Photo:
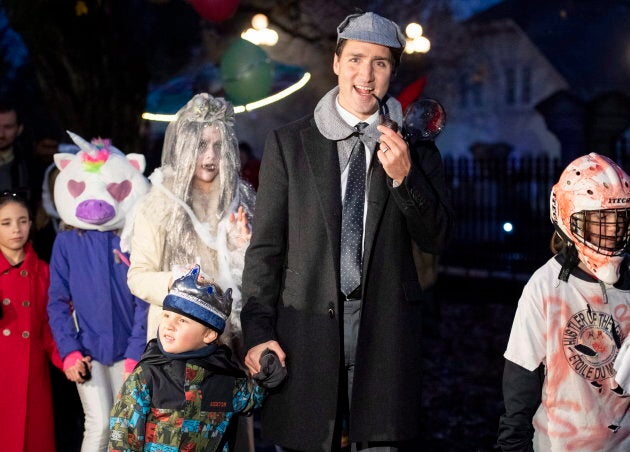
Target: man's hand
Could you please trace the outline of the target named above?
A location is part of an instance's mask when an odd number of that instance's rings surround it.
[[[376,129],[383,134],[380,137],[380,144],[377,150],[377,155],[381,163],[386,174],[394,181],[398,184],[402,183],[403,179],[407,176],[411,168],[411,164],[410,151],[407,142],[403,139],[402,135],[383,125],[379,125]]]
[[[260,358],[262,353],[267,349],[275,352],[282,366],[285,367],[285,360],[286,356],[284,352],[277,341],[269,341],[253,347],[249,350],[245,358],[245,363],[252,375],[254,375],[260,372]]]

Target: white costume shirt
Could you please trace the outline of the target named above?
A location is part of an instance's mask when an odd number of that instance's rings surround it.
[[[630,451],[630,412],[626,413],[630,402],[630,398],[620,396],[612,391],[617,385],[614,379],[614,362],[619,350],[611,329],[616,328],[619,342],[623,342],[630,330],[630,291],[624,291],[595,280],[586,281],[571,274],[567,283],[557,279],[562,265],[554,257],[534,273],[524,289],[517,308],[506,352],[505,358],[533,372],[542,363],[546,368],[541,404],[534,417],[534,450],[539,451]],[[618,425],[619,429],[615,434],[610,425]]]

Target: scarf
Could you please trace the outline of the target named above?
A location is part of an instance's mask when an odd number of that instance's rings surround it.
[[[350,155],[355,142],[353,138],[355,134],[354,128],[342,119],[337,110],[335,103],[340,89],[336,87],[331,90],[320,100],[315,108],[314,115],[315,122],[319,131],[325,138],[337,142],[337,147],[339,154],[340,172],[343,172],[349,161]],[[374,150],[378,144],[381,133],[375,128],[379,125],[377,120],[363,130],[362,134],[359,138],[368,150]],[[386,102],[391,119],[395,121],[401,126],[403,118],[402,108],[399,102],[390,96],[386,96]]]

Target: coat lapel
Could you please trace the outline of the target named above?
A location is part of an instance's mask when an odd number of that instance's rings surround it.
[[[335,142],[327,139],[317,132],[314,122],[312,122],[311,127],[302,131],[302,143],[310,169],[313,175],[321,207],[321,211],[325,221],[333,256],[339,256],[340,250],[339,240],[341,231],[341,188],[339,164],[339,159]],[[339,273],[339,263],[337,258],[334,258],[334,266],[337,276]]]
[[[372,169],[370,173],[370,181],[367,206],[368,206],[364,235],[364,243],[362,281],[362,286],[365,287],[365,279],[373,248],[374,238],[383,214],[387,198],[389,195],[389,191],[386,185],[386,176],[382,165],[375,154],[373,157]]]

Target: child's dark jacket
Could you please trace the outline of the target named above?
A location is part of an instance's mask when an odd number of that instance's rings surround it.
[[[228,443],[231,438],[229,427],[235,415],[248,412],[260,406],[264,398],[264,390],[253,383],[231,358],[231,352],[226,346],[220,346],[208,357],[185,360],[170,359],[162,354],[155,339],[150,341],[141,361],[126,381],[111,412],[109,451],[171,450],[208,451],[230,450]]]

